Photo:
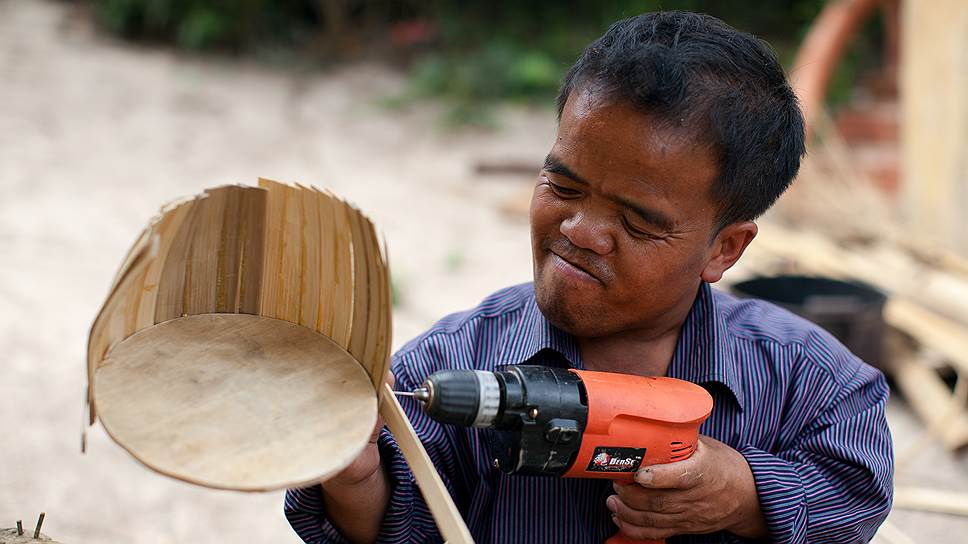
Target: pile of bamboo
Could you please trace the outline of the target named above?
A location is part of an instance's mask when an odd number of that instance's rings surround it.
[[[744,258],[744,263],[761,275],[793,272],[859,281],[873,286],[889,295],[884,310],[885,321],[893,332],[886,340],[884,370],[891,376],[914,410],[948,449],[959,450],[968,446],[968,293],[968,279],[958,270],[941,266],[939,261],[927,260],[886,240],[837,239],[812,231],[803,231],[775,222],[761,224],[760,232]],[[947,373],[955,375],[958,383],[952,392],[943,379]]]

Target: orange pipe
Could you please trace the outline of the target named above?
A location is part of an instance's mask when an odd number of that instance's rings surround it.
[[[790,73],[791,83],[799,98],[809,134],[822,110],[826,93],[835,69],[850,40],[880,2],[879,0],[835,0],[827,3],[809,31],[799,49]]]

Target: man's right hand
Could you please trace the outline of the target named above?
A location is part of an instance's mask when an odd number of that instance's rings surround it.
[[[352,542],[373,542],[378,535],[389,498],[389,484],[382,464],[377,442],[384,423],[378,414],[377,421],[368,443],[358,457],[339,473],[321,484],[325,506],[330,520],[345,537]],[[388,373],[387,383],[393,388],[395,379],[392,373]]]

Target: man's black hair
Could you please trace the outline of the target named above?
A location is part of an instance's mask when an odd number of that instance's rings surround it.
[[[767,210],[786,189],[796,175],[805,150],[804,121],[796,98],[773,51],[767,43],[740,31],[709,15],[677,11],[644,14],[618,21],[601,37],[587,47],[565,76],[557,101],[559,119],[570,92],[586,86],[611,98],[629,100],[670,127],[681,127],[718,155],[720,171],[713,187],[713,196],[719,203],[717,218],[719,228],[736,221],[753,220]]]

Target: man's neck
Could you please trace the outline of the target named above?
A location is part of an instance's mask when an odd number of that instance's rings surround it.
[[[590,370],[649,376],[661,376],[665,375],[673,357],[678,340],[680,326],[657,337],[645,338],[627,335],[585,339],[578,339],[584,368]]]
[[[681,329],[692,308],[694,299],[666,315],[671,318],[665,325],[648,329],[624,331],[616,334],[594,338],[577,338],[584,368],[590,370],[648,376],[665,376],[676,349]]]

